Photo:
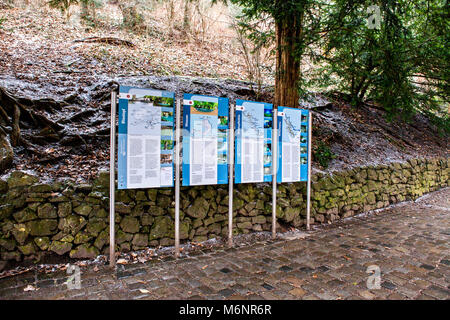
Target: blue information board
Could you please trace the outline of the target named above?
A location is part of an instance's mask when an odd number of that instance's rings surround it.
[[[157,90],[136,88],[124,86],[120,86],[119,94],[118,156],[118,189],[126,189],[160,187],[170,187],[174,185],[173,177],[174,169],[173,163],[174,133],[174,109],[175,93]]]
[[[308,123],[309,111],[301,109],[284,107],[278,107],[278,117],[277,122],[279,134],[278,141],[278,161],[277,182],[288,182],[307,181],[308,169],[308,142]]]
[[[235,157],[235,183],[243,183],[268,182],[272,181],[272,134],[273,104],[241,100],[236,100],[236,118]]]
[[[215,97],[192,94],[184,94],[183,107],[183,143],[182,166],[182,186],[224,184],[228,184],[228,150],[229,108],[228,98]]]

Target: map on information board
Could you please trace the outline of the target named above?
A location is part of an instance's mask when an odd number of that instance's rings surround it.
[[[173,164],[174,132],[174,108],[175,94],[170,92],[121,86],[119,90],[119,116],[118,139],[118,189],[148,188],[157,187],[173,187],[173,177],[174,169]]]
[[[225,184],[228,183],[228,128],[229,106],[227,98],[188,94],[184,94],[183,107],[183,143],[182,166],[182,186],[199,185]]]
[[[278,163],[277,182],[290,182],[307,181],[308,167],[308,156],[307,152],[308,142],[308,121],[309,111],[301,109],[284,107],[278,107],[278,128],[279,132],[278,143]]]
[[[272,181],[271,171],[272,163],[272,126],[273,108],[272,104],[257,102],[240,100],[236,100],[236,113],[235,164],[235,183],[246,183]]]

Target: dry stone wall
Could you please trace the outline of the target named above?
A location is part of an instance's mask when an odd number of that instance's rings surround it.
[[[0,179],[0,260],[39,259],[42,255],[52,253],[78,258],[92,258],[109,251],[109,172],[102,172],[92,184],[76,184],[70,181],[49,184],[41,183],[37,177],[16,170],[6,181]],[[388,165],[371,166],[335,173],[331,175],[317,174],[313,175],[312,208],[312,223],[324,223],[403,201],[416,199],[426,193],[448,186],[450,159],[420,159]],[[116,191],[116,232],[117,250],[123,251],[143,249],[147,247],[166,246],[174,244],[174,190],[170,188]],[[180,237],[184,241],[202,241],[215,237],[227,235],[228,189],[226,185],[221,186],[181,187]],[[261,184],[240,184],[235,186],[234,211],[235,233],[246,233],[271,229],[271,184]],[[306,223],[306,183],[301,183],[279,184],[277,215],[280,222],[301,228]]]

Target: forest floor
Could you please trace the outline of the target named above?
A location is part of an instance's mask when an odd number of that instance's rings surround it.
[[[0,9],[0,18],[7,18],[0,26],[0,87],[4,87],[24,104],[29,106],[52,122],[53,127],[22,125],[22,136],[33,143],[35,151],[31,152],[24,146],[16,147],[12,170],[27,170],[50,180],[71,178],[80,182],[88,181],[95,177],[98,171],[109,166],[110,92],[119,85],[130,85],[175,91],[178,98],[184,93],[199,93],[209,95],[227,96],[233,102],[235,98],[271,102],[273,94],[273,77],[268,73],[263,76],[266,84],[259,91],[253,83],[246,82],[245,60],[239,55],[239,49],[231,42],[228,28],[203,40],[187,40],[176,28],[172,35],[156,31],[165,18],[155,16],[152,31],[141,35],[122,29],[119,22],[106,23],[101,20],[96,27],[87,27],[79,23],[65,21],[57,11],[41,7],[31,9]],[[319,141],[329,144],[336,155],[326,170],[314,162],[315,170],[333,171],[360,165],[388,163],[418,157],[448,156],[448,137],[439,135],[433,125],[423,115],[416,115],[409,123],[399,122],[387,123],[384,112],[371,105],[356,109],[335,98],[319,94],[311,94],[311,102],[305,102],[305,107],[314,107],[313,148],[317,146]],[[93,36],[98,37],[115,37],[133,42],[134,47],[104,43],[75,42]]]

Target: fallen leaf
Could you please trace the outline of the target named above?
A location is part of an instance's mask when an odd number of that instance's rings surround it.
[[[208,266],[209,265],[206,265],[202,267],[202,270],[206,269]]]
[[[140,289],[138,290],[142,293],[149,293],[149,291],[145,289]]]
[[[122,259],[118,259],[117,262],[119,264],[127,264],[128,261],[126,259],[120,258]]]

